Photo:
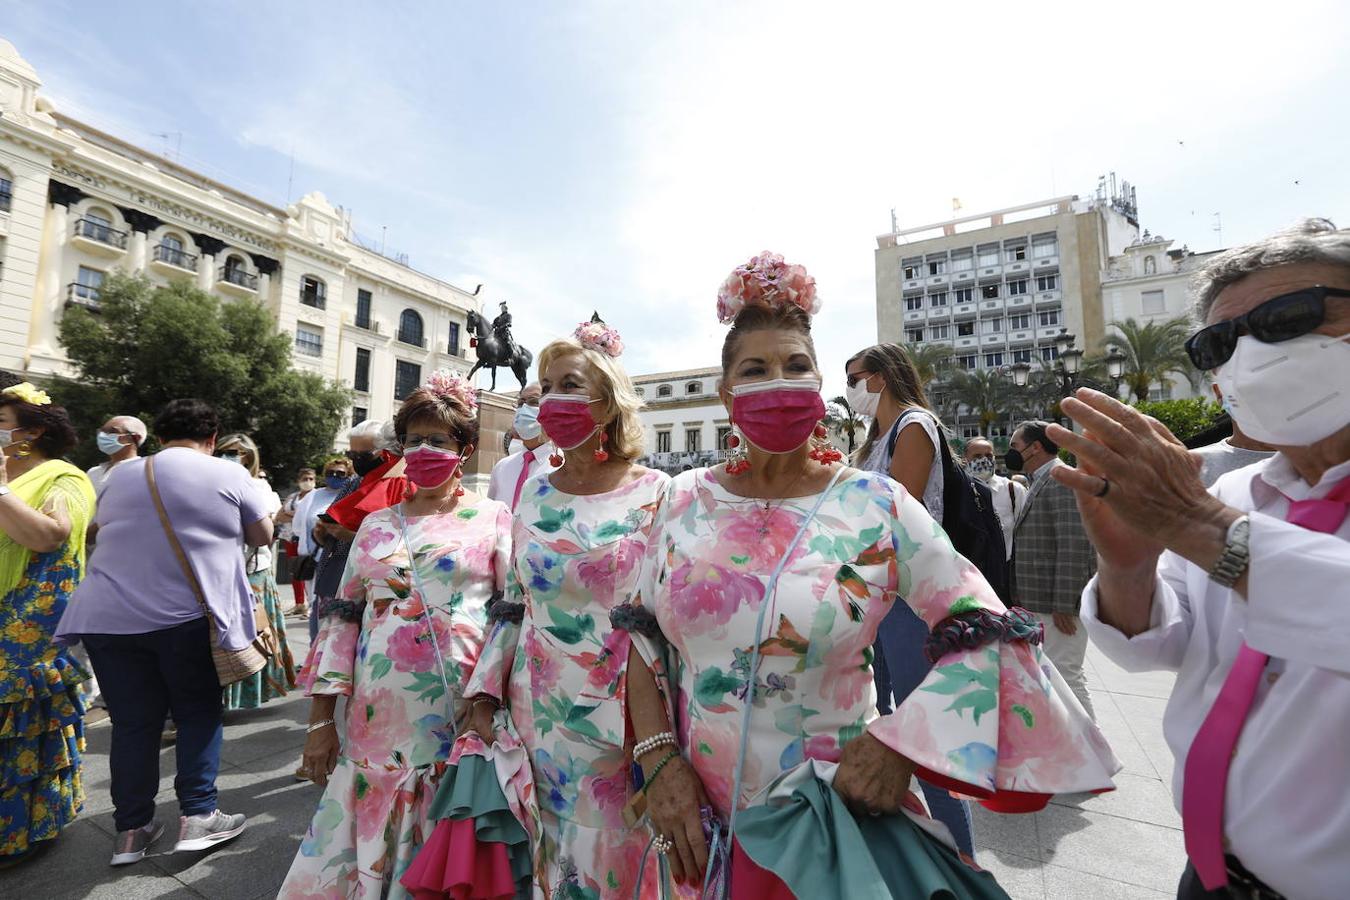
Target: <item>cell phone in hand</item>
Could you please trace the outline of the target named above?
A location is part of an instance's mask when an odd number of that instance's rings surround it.
[[[328,513],[325,512],[317,514],[317,520],[329,525],[334,525],[338,524]]]

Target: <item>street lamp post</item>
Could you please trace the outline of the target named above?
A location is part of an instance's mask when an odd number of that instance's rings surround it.
[[[1057,362],[1051,370],[1058,380],[1061,391],[1061,397],[1069,396],[1080,383],[1079,378],[1085,353],[1074,346],[1076,336],[1064,329],[1054,339],[1057,356]],[[1028,363],[1016,363],[1009,367],[1009,372],[1017,388],[1026,387],[1029,382],[1032,369]],[[1112,363],[1112,357],[1108,353],[1108,369],[1114,367],[1123,372],[1124,357],[1113,347],[1113,352],[1119,359],[1118,363]],[[1070,427],[1067,418],[1061,417],[1066,426]],[[1112,378],[1119,377],[1113,373]]]

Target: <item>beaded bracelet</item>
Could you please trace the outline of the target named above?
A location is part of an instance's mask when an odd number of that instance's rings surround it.
[[[307,728],[306,734],[310,734],[323,728],[335,725],[335,721],[333,719],[329,718],[310,724]]]
[[[650,775],[645,778],[643,788],[643,792],[647,791],[664,768],[674,759],[680,756],[678,750],[673,750],[660,760],[653,768]]]
[[[677,742],[672,732],[662,732],[637,742],[634,746],[633,752],[634,760],[654,750],[664,746],[674,746]]]

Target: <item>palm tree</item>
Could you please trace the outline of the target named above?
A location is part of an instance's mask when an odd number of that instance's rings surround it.
[[[1147,401],[1152,383],[1166,384],[1167,375],[1178,374],[1186,378],[1193,388],[1197,385],[1200,373],[1193,367],[1184,346],[1191,330],[1191,324],[1186,318],[1178,317],[1159,323],[1150,322],[1141,324],[1132,318],[1111,324],[1118,332],[1108,334],[1103,341],[1104,348],[1116,347],[1125,355],[1123,380],[1136,401]]]
[[[951,347],[932,343],[912,344],[907,342],[904,347],[914,363],[921,385],[927,387],[930,382],[946,374],[946,370],[954,351]]]
[[[954,374],[948,383],[948,391],[953,401],[968,408],[979,417],[982,432],[988,434],[991,424],[1005,420],[1012,415],[1018,404],[1013,386],[1008,378],[994,368],[974,371],[961,371]]]
[[[827,426],[837,429],[846,436],[848,445],[848,453],[851,457],[856,448],[856,435],[857,431],[866,427],[867,420],[852,409],[845,396],[837,396],[831,400],[827,406],[827,414],[825,420]]]

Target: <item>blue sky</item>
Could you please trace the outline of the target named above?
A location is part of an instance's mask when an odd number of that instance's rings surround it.
[[[181,162],[277,204],[292,200],[314,189],[353,212],[356,231],[408,254],[414,266],[514,306],[518,337],[535,350],[597,309],[627,340],[626,366],[634,373],[714,364],[723,333],[714,316],[716,286],[730,268],[761,249],[775,249],[814,272],[825,304],[815,329],[829,390],[841,390],[843,360],[875,339],[873,248],[896,206],[902,227],[947,218],[953,196],[971,213],[1069,193],[1088,194],[1109,170],[1138,185],[1141,225],[1201,250],[1220,246],[1213,213],[1221,213],[1223,245],[1252,239],[1304,215],[1327,215],[1350,224],[1350,117],[1345,113],[1350,74],[1350,7],[1332,0],[1168,4],[1008,3],[582,2],[455,3],[251,2],[184,4],[7,0],[0,31],[37,70],[57,108],[151,149],[180,154]]]

